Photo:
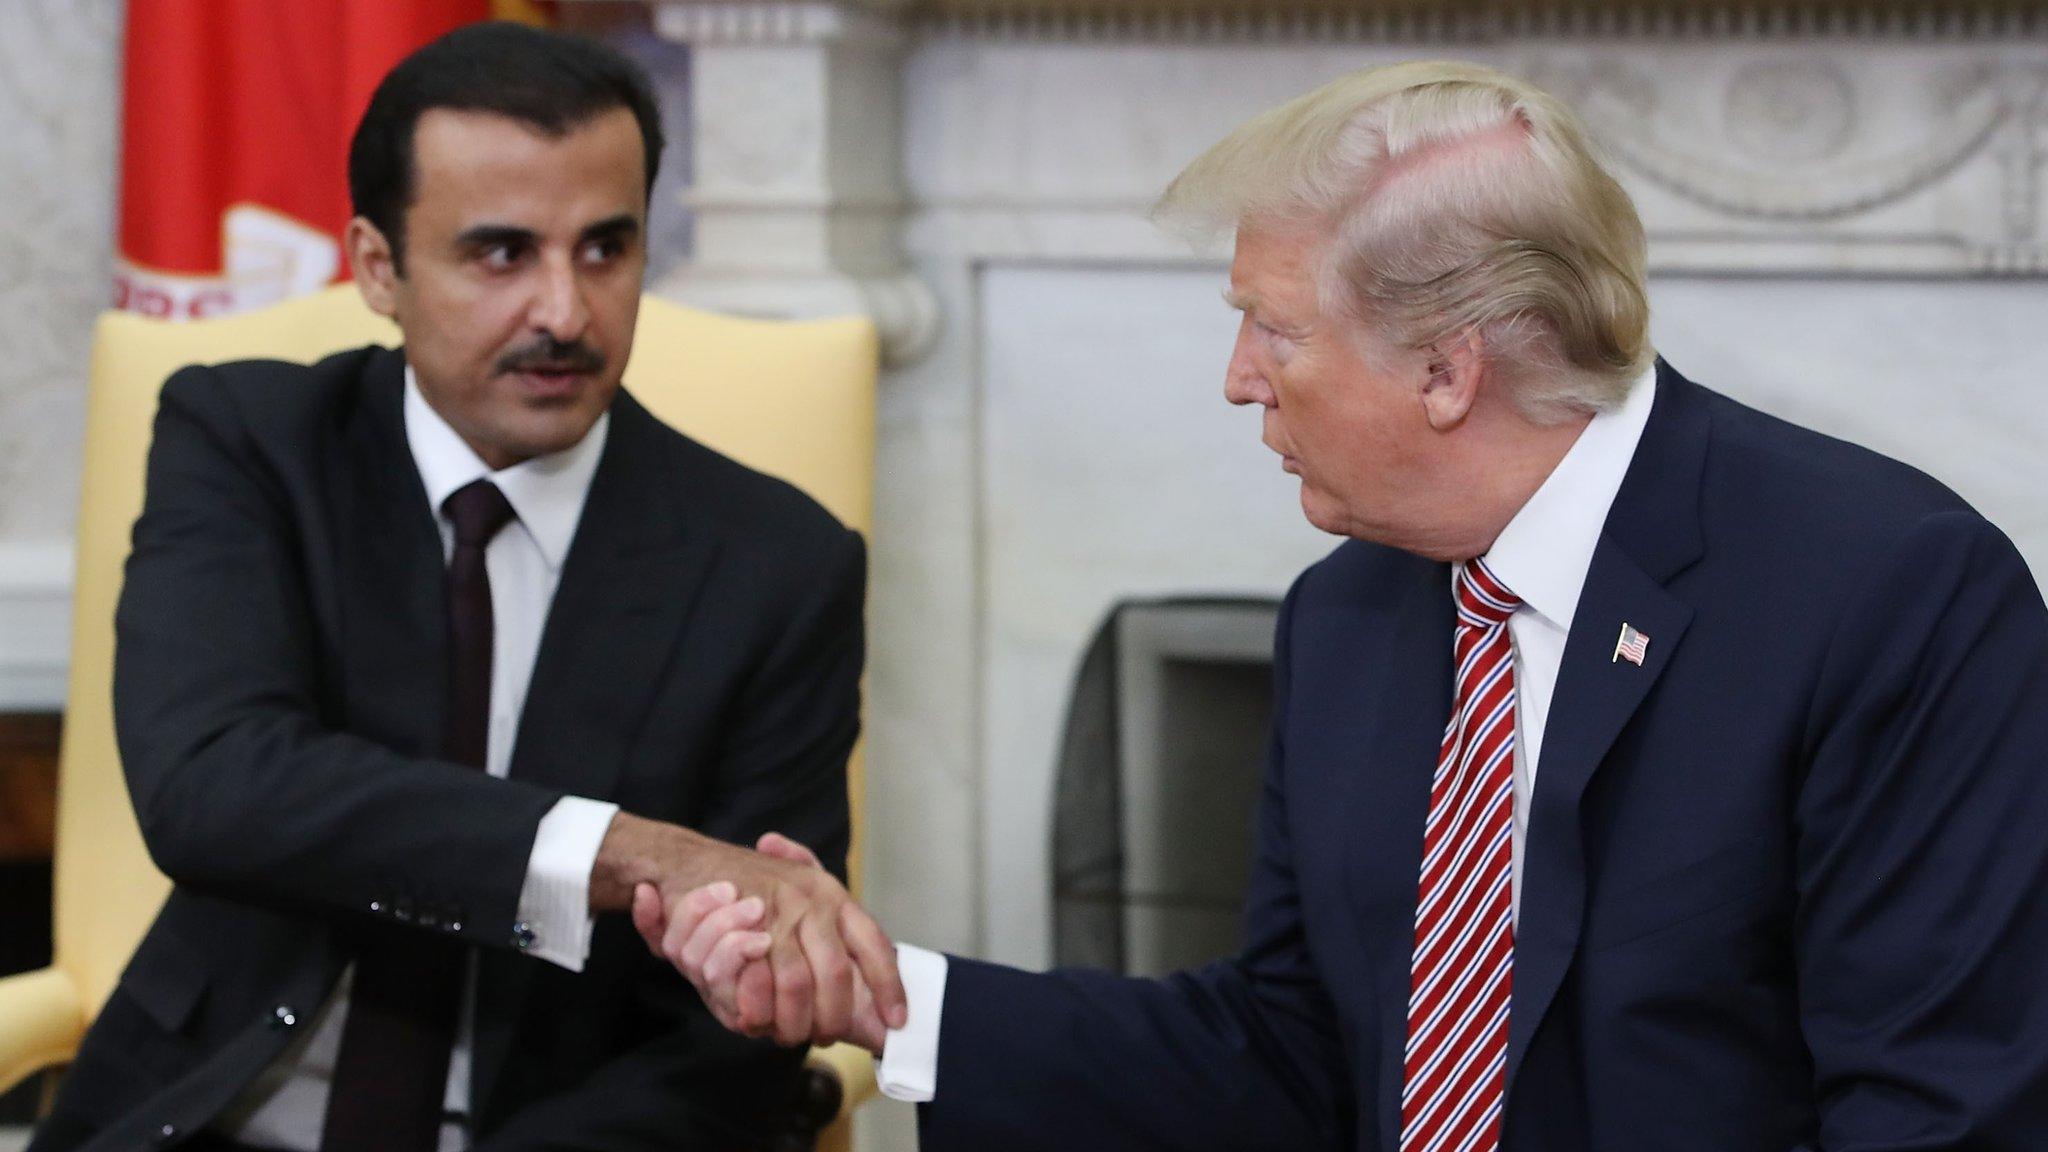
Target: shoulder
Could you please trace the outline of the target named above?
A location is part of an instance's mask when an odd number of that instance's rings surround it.
[[[1701,478],[1701,518],[1709,549],[1736,542],[1794,568],[1861,566],[1895,550],[1901,541],[1935,518],[1958,526],[1973,523],[1996,532],[1961,496],[1924,471],[1875,451],[1777,418],[1693,385],[1698,400],[1711,415],[1712,433]]]
[[[744,465],[660,421],[624,393],[613,409],[613,434],[629,437],[668,491],[678,494],[692,528],[712,532],[729,558],[759,571],[779,571],[813,575],[857,564],[864,554],[859,537],[813,498],[792,484]]]
[[[222,433],[239,428],[267,439],[273,435],[287,435],[361,403],[366,381],[377,370],[388,369],[394,379],[402,379],[402,355],[398,351],[373,345],[337,353],[312,364],[257,359],[188,366],[174,373],[165,383],[159,400],[166,411],[183,415]]]

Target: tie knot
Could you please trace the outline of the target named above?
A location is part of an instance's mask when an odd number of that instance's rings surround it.
[[[455,491],[443,503],[443,511],[453,526],[457,546],[484,546],[515,516],[512,507],[499,489],[488,480],[479,479]]]
[[[1493,627],[1505,623],[1521,605],[1522,601],[1496,577],[1480,558],[1474,558],[1462,567],[1457,582],[1458,609],[1462,621],[1478,627]]]

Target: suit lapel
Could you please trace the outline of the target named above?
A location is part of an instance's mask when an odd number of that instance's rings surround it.
[[[623,392],[614,407],[611,431],[545,624],[509,772],[512,777],[592,798],[610,797],[671,654],[673,641],[716,552],[713,534],[689,523],[677,497],[674,473],[660,468],[658,437],[667,432]]]
[[[622,391],[613,405],[610,432],[548,614],[508,773],[512,777],[591,799],[612,798],[696,594],[712,568],[717,549],[714,533],[690,523],[681,503],[675,470],[663,467],[660,439],[671,433]],[[518,1011],[534,973],[534,960],[515,955],[486,951],[480,967],[473,1100],[480,1106],[487,1102],[509,1051]]]
[[[1698,490],[1711,425],[1693,387],[1660,361],[1655,405],[1596,548],[1561,662],[1532,795],[1523,865],[1522,899],[1516,937],[1507,1073],[1510,1090],[1526,1052],[1578,950],[1586,886],[1580,804],[1609,749],[1660,678],[1685,634],[1693,610],[1663,585],[1701,555]],[[1649,637],[1640,666],[1615,654],[1624,624]]]
[[[1585,878],[1579,802],[1609,748],[1661,675],[1691,619],[1691,609],[1669,594],[1607,538],[1599,545],[1563,656],[1530,806],[1520,917],[1516,934],[1508,1068],[1510,1081],[1576,952],[1583,910]],[[1641,667],[1613,655],[1624,622],[1650,638]]]
[[[400,350],[373,351],[364,371],[362,402],[343,432],[343,450],[331,454],[326,464],[338,541],[339,609],[349,730],[373,737],[404,755],[437,755],[446,693],[446,597],[441,540],[406,439],[402,411],[404,358]]]

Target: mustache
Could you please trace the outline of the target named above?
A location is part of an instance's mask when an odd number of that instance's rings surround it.
[[[585,373],[597,373],[605,367],[606,359],[602,353],[579,340],[559,341],[549,337],[543,337],[536,342],[510,351],[501,356],[496,363],[496,371],[500,373],[531,371],[551,371]]]

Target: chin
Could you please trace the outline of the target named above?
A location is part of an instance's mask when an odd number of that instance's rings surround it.
[[[1347,535],[1348,522],[1332,504],[1304,482],[1301,489],[1300,502],[1304,516],[1312,526],[1323,532],[1335,535]]]
[[[516,434],[505,437],[503,441],[508,447],[511,455],[521,460],[556,454],[574,447],[585,438],[595,423],[595,419],[588,421],[565,421],[538,427],[529,426],[518,430]]]

